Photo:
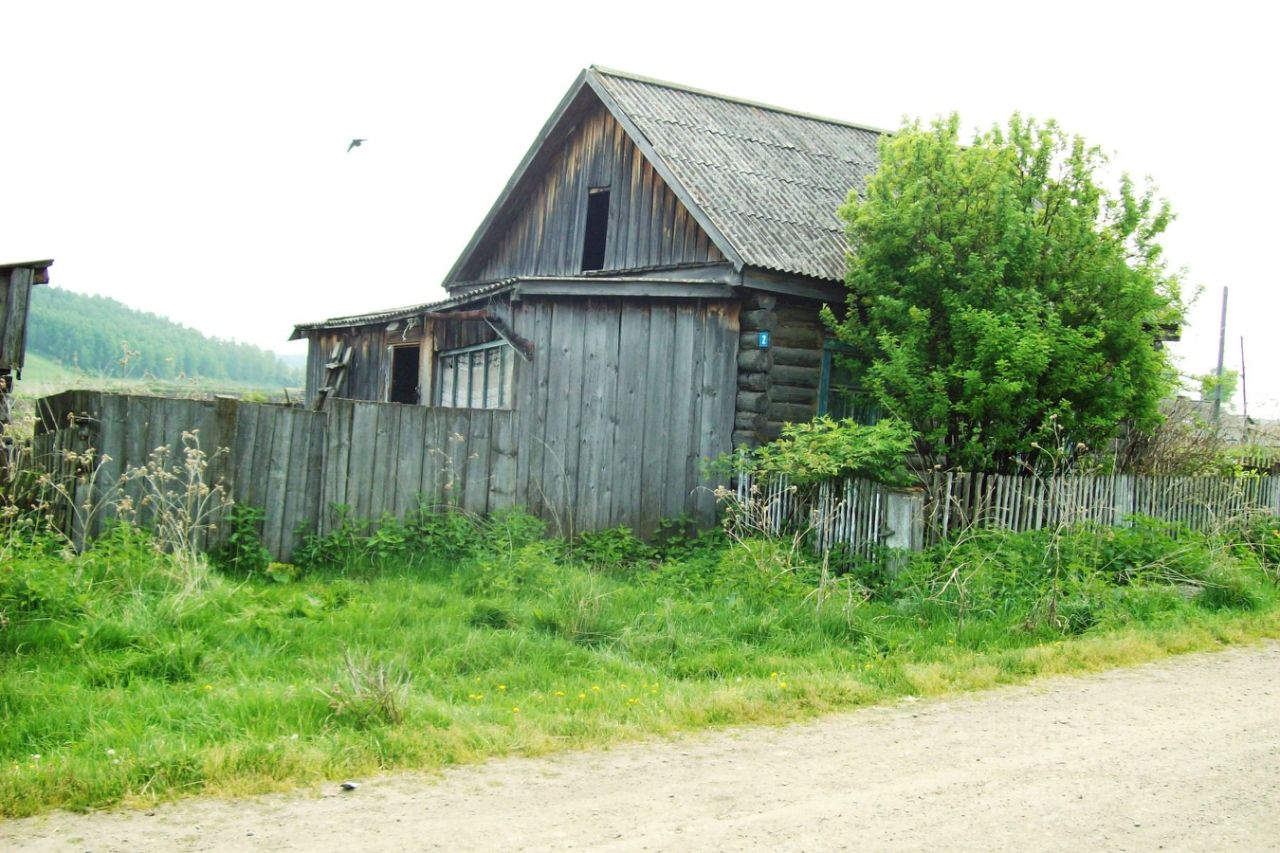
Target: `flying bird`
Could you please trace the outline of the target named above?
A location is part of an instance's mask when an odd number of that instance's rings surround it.
[[[362,145],[367,139],[361,138],[356,138],[351,140],[347,150],[348,153],[353,149]]]

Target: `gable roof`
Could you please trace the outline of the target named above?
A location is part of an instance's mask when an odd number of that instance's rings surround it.
[[[587,103],[603,103],[718,249],[739,270],[746,266],[840,282],[845,272],[844,230],[835,213],[852,189],[860,191],[876,165],[878,139],[885,131],[738,99],[594,66],[579,75],[543,128],[497,200],[446,277],[445,287],[462,286],[461,274],[529,178],[553,155],[574,128],[574,120]]]
[[[745,265],[843,282],[845,271],[845,241],[843,227],[835,213],[852,188],[861,191],[877,162],[877,144],[884,131],[729,97],[593,66],[588,72],[611,110],[625,114]]]

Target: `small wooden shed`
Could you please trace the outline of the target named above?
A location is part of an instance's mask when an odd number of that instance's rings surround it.
[[[0,434],[9,420],[8,398],[15,378],[20,379],[25,360],[26,330],[32,286],[48,283],[48,269],[53,260],[32,261],[0,264]]]
[[[591,66],[570,87],[444,281],[447,300],[297,325],[292,337],[309,339],[306,399],[317,406],[331,396],[454,409],[510,409],[516,414],[516,501],[546,516],[570,510],[578,530],[625,524],[648,533],[662,518],[688,514],[709,520],[715,509],[704,461],[774,438],[787,421],[807,420],[826,407],[831,352],[818,309],[844,306],[845,238],[835,211],[874,169],[880,130]]]

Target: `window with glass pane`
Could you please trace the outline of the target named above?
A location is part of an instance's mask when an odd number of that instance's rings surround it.
[[[505,341],[500,340],[441,352],[436,356],[437,374],[433,404],[442,407],[495,409],[511,408],[514,373],[514,351]]]
[[[848,354],[853,351],[835,341],[824,341],[819,387],[818,414],[838,419],[849,418],[860,424],[872,425],[878,422],[882,416],[878,408],[863,390],[857,378],[839,356],[843,354]]]

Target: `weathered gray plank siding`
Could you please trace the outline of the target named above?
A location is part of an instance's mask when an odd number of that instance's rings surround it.
[[[320,509],[320,482],[323,471],[324,415],[286,407],[221,400],[189,400],[84,392],[70,392],[41,400],[35,443],[38,464],[50,471],[75,478],[59,456],[65,450],[85,451],[91,448],[109,459],[97,470],[93,492],[80,494],[95,509],[86,517],[84,510],[67,509],[69,515],[84,519],[78,526],[70,517],[66,529],[78,538],[99,536],[116,513],[119,500],[127,496],[137,510],[138,522],[149,525],[155,514],[144,477],[129,473],[158,464],[181,477],[187,450],[182,434],[194,433],[207,462],[205,484],[222,483],[233,499],[268,510],[263,542],[276,558],[287,559],[297,543],[296,527],[314,526]],[[206,521],[219,526],[204,543],[216,542],[226,532],[218,516],[210,516]],[[167,486],[182,492],[182,478]]]
[[[385,513],[401,517],[423,501],[484,513],[503,507],[524,506],[565,534],[623,524],[649,535],[661,519],[689,513],[708,523],[716,511],[703,463],[730,450],[739,328],[739,304],[723,300],[526,297],[526,308],[514,314],[517,332],[533,343],[534,359],[517,361],[514,410],[455,409],[331,399],[323,412],[232,401],[195,401],[77,392],[44,399],[36,446],[47,455],[57,449],[99,447],[113,456],[106,472],[112,480],[131,468],[145,465],[156,447],[169,447],[169,465],[182,462],[182,432],[196,429],[207,454],[228,447],[229,458],[216,460],[209,473],[227,483],[233,499],[265,509],[264,544],[278,559],[287,559],[298,543],[298,527],[328,530],[336,523],[335,505],[347,505],[355,517],[376,520]],[[136,479],[126,486],[137,505],[144,496]],[[102,528],[90,523],[84,533],[92,536]]]
[[[30,293],[34,276],[33,269],[18,267],[7,270],[0,270],[0,369],[20,370],[24,362],[26,331]]]
[[[565,143],[559,155],[525,192],[512,219],[494,230],[504,234],[494,245],[482,251],[462,274],[462,280],[477,281],[495,279],[518,274],[563,275],[581,272],[587,197],[592,187],[610,187],[610,195],[604,269],[627,269],[666,264],[716,262],[723,259],[679,201],[603,106],[589,114]]]
[[[708,522],[715,514],[708,481],[702,476],[703,461],[729,452],[733,412],[733,387],[739,331],[737,303],[726,301],[627,299],[557,300],[530,297],[517,317],[517,332],[533,341],[535,360],[520,365],[517,431],[518,456],[515,499],[567,532],[625,524],[647,535],[661,519],[691,513]]]
[[[352,399],[381,400],[384,396],[387,340],[386,323],[318,334],[310,338],[307,377],[307,401],[313,400],[318,389],[323,386],[326,372],[325,366],[336,344],[341,342],[353,349],[351,362],[340,390],[333,396]]]

